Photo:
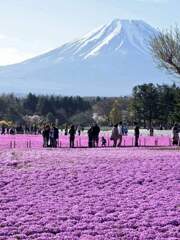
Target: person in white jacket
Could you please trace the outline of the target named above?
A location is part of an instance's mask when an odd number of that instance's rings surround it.
[[[119,122],[118,126],[119,140],[118,147],[120,147],[122,143],[123,131],[123,127],[122,122]]]

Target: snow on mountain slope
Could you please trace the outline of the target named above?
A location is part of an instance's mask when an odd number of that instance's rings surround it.
[[[114,96],[130,94],[133,86],[146,82],[168,82],[168,76],[158,70],[154,63],[148,48],[149,38],[158,32],[149,25],[142,21],[138,20],[122,20],[116,19],[110,23],[102,26],[87,34],[83,37],[77,40],[67,43],[56,49],[47,53],[20,63],[0,68],[0,83],[1,91],[8,92],[26,93],[30,91],[38,93],[53,93],[65,95],[73,95],[92,96],[96,95],[105,96]]]

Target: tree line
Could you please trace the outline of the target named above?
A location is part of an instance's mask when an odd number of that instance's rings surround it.
[[[59,126],[64,123],[68,122],[71,117],[85,111],[89,110],[91,107],[90,102],[78,96],[76,97],[69,97],[55,96],[51,95],[51,96],[40,95],[40,96],[30,93],[24,97],[19,97],[12,94],[6,94],[0,95],[0,120],[9,121],[16,124],[24,124],[30,122],[39,124],[43,122],[57,122]]]
[[[133,89],[133,94],[129,97],[121,97],[113,99],[106,99],[97,103],[94,107],[99,116],[99,120],[104,121],[104,125],[109,123],[114,124],[122,121],[132,126],[134,122],[138,122],[141,126],[145,128],[156,127],[170,128],[176,122],[180,122],[180,88],[173,84],[172,86],[166,85],[155,85],[151,83],[135,86]]]
[[[16,125],[20,124],[25,125],[29,125],[34,124],[39,125],[46,122],[55,123],[59,126],[72,123],[76,125],[88,126],[93,123],[96,122],[104,126],[110,126],[119,122],[122,121],[129,125],[133,125],[133,122],[138,122],[143,127],[150,128],[148,127],[155,126],[157,127],[162,126],[165,128],[171,127],[176,122],[180,122],[180,88],[174,84],[170,86],[166,85],[142,84],[135,87],[133,89],[132,95],[127,97],[109,97],[83,98],[78,96],[76,97],[48,96],[40,96],[30,93],[27,96],[19,97],[12,94],[0,96],[0,120],[3,121],[10,122]]]

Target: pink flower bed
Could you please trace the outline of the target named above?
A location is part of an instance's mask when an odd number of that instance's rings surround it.
[[[42,148],[43,143],[42,136],[40,135],[13,135],[15,136],[10,135],[0,136],[0,149],[6,149],[11,147],[11,144],[14,148],[14,143],[16,148],[20,148],[22,149],[27,148],[27,144],[30,142],[32,148]],[[168,136],[156,136],[152,137],[148,136],[141,136],[139,140],[139,145],[142,146],[168,146],[172,145],[172,139]],[[87,147],[88,145],[88,139],[87,134],[84,134],[80,136],[76,136],[75,141],[75,146],[78,147]],[[134,146],[134,137],[132,136],[123,136],[122,146]],[[60,135],[59,142],[59,146],[64,147],[69,147],[69,136]],[[108,146],[112,147],[113,143],[110,139],[110,134],[106,133],[102,135],[106,138],[107,142],[107,146]],[[101,145],[101,140],[102,134],[99,139],[100,147]]]
[[[164,151],[131,148],[127,149],[79,149],[39,150],[13,150],[9,151],[3,150],[0,151],[0,240],[110,240],[168,240],[176,240],[180,239],[180,218],[180,201],[178,185],[180,182],[180,152],[163,150]]]

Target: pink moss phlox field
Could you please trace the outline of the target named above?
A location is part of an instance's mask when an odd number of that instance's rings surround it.
[[[120,240],[176,240],[180,239],[180,201],[179,195],[180,171],[180,152],[163,150],[164,151],[130,148],[132,149],[93,149],[25,150],[0,150],[0,240]]]
[[[12,144],[13,148],[15,143],[15,148],[22,149],[28,148],[27,147],[27,145],[30,141],[31,147],[32,148],[42,148],[43,142],[42,136],[40,135],[31,135],[24,134],[20,135],[9,135],[1,136],[0,134],[0,149],[6,149],[11,147],[11,143]],[[169,136],[165,136],[161,135],[163,136],[156,136],[152,137],[148,136],[140,136],[139,143],[140,146],[168,146],[172,145],[172,138]],[[84,133],[80,136],[76,135],[75,142],[75,147],[87,147],[88,145],[88,138],[86,133]],[[134,136],[130,135],[131,136],[123,136],[122,145],[123,146],[134,146]],[[62,134],[60,134],[59,142],[59,146],[64,147],[69,147],[69,136],[66,136]],[[107,142],[107,146],[111,146],[114,144],[113,143],[110,139],[110,133],[106,132],[102,133],[101,132],[100,138],[99,145],[101,145],[101,137],[103,136],[106,138]]]

